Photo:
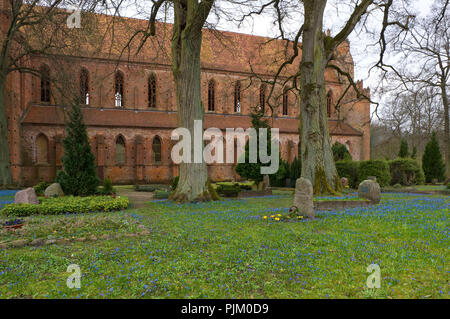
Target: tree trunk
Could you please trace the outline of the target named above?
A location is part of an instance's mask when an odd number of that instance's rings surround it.
[[[442,99],[444,110],[444,135],[445,151],[445,155],[446,161],[445,159],[446,169],[446,179],[450,178],[450,136],[449,113],[449,104],[448,97],[446,89],[446,83],[444,78],[444,81],[441,81],[441,87]]]
[[[202,136],[203,132],[204,109],[201,98],[200,59],[200,54],[202,39],[202,23],[200,27],[195,27],[192,23],[199,23],[188,16],[188,10],[184,7],[175,5],[175,20],[172,41],[172,66],[175,85],[177,104],[178,126],[189,129],[191,136],[191,148],[193,154],[194,147],[194,120],[202,120]],[[191,163],[179,163],[179,179],[178,184],[174,192],[170,198],[176,202],[187,202],[217,200],[218,197],[214,189],[209,182],[207,172],[207,167],[203,157],[203,151],[201,163],[194,163],[194,154],[191,155]],[[201,145],[203,150],[203,137]]]
[[[300,119],[302,167],[302,177],[309,179],[313,185],[314,194],[334,194],[341,189],[340,183],[334,162],[328,128],[328,121],[326,109],[326,96],[324,75],[326,66],[333,52],[326,52],[322,27],[323,15],[327,0],[304,0],[305,18],[302,46],[302,58],[300,68],[301,88]]]
[[[0,185],[6,186],[7,185],[12,185],[13,181],[10,160],[10,154],[8,138],[8,127],[6,111],[5,94],[5,81],[0,75]]]

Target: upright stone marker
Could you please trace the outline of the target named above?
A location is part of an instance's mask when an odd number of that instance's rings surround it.
[[[48,186],[44,192],[45,197],[59,197],[64,196],[64,193],[59,183],[54,183],[49,186]]]
[[[348,179],[346,177],[342,177],[340,180],[342,187],[345,187],[349,185]]]
[[[381,198],[381,191],[380,187],[378,183],[372,180],[365,180],[359,184],[358,191],[358,196],[369,200],[374,204],[378,204],[380,202]]]
[[[17,204],[39,204],[39,202],[35,192],[34,188],[31,187],[24,190],[20,191],[15,194],[15,199],[14,203]]]
[[[297,207],[299,214],[302,216],[310,218],[314,218],[315,216],[314,208],[313,203],[313,187],[311,183],[308,179],[302,177],[298,179],[297,178],[296,183],[293,206]]]

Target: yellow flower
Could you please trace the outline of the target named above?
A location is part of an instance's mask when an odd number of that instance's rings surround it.
[[[281,217],[281,214],[276,215],[280,217]]]
[[[267,219],[267,216],[264,216],[263,219]]]
[[[273,218],[276,216],[274,215],[269,216],[272,218]]]
[[[281,219],[279,218],[275,218],[276,221],[279,221]]]

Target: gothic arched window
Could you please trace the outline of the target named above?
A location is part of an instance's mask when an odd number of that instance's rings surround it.
[[[284,115],[288,115],[288,113],[289,95],[288,97],[289,92],[288,88],[285,88],[283,92],[283,103],[282,114]]]
[[[215,111],[215,81],[212,79],[211,79],[208,84],[208,111]]]
[[[156,108],[156,78],[153,74],[149,76],[148,83],[148,107],[151,108]]]
[[[332,111],[332,94],[330,90],[327,95],[326,101],[327,109],[327,116],[330,117],[331,117]]]
[[[161,143],[161,139],[157,136],[154,137],[152,144],[153,162],[156,163],[160,163],[162,160]]]
[[[50,86],[50,70],[48,66],[46,65],[42,65],[40,69],[40,86],[41,98],[41,102],[45,102],[49,103],[50,101],[50,93],[51,95]]]
[[[234,91],[234,112],[240,113],[241,111],[241,86],[240,81],[236,81]]]
[[[259,95],[260,101],[260,109],[263,114],[265,110],[266,94],[266,85],[264,84],[263,83],[260,87],[260,97]]]
[[[88,105],[90,104],[89,85],[89,73],[87,69],[83,68],[80,73],[80,102],[83,104]]]
[[[126,149],[125,138],[124,140],[123,136],[119,135],[116,140],[116,164],[119,165],[124,165],[126,162]]]
[[[123,97],[124,89],[124,77],[122,72],[121,71],[117,71],[115,77],[115,107],[124,107],[124,95]]]

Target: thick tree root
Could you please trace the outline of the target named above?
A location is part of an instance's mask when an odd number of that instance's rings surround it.
[[[182,192],[177,192],[176,189],[174,191],[170,196],[168,200],[172,201],[176,203],[200,202],[215,201],[220,200],[220,198],[217,193],[216,191],[210,182],[208,178],[205,186],[206,190],[201,194],[194,199],[193,200],[189,200],[189,198],[187,194]]]
[[[317,167],[316,169],[314,182],[313,191],[314,195],[336,195],[334,196],[340,195],[340,193],[331,187],[327,180],[325,172],[323,168],[321,167]],[[337,187],[340,183],[340,181],[335,183],[337,183]]]

